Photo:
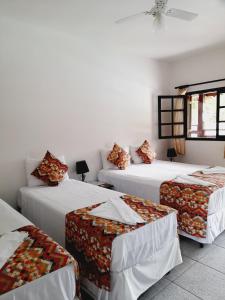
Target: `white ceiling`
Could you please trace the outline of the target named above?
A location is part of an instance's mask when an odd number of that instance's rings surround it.
[[[153,32],[152,17],[148,16],[144,16],[124,24],[115,24],[115,20],[133,14],[147,10],[152,7],[154,0],[0,0],[0,16],[9,17],[38,26],[46,26],[53,30],[63,31],[76,37],[80,37],[101,44],[107,44],[143,56],[160,59],[172,59],[178,55],[182,55],[202,48],[214,46],[225,42],[225,0],[169,0],[167,6],[192,11],[199,14],[198,18],[191,22],[187,22],[168,17],[166,18],[167,30],[160,32]]]

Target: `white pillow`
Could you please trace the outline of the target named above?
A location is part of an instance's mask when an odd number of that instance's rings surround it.
[[[130,151],[131,159],[134,164],[139,164],[143,163],[143,160],[141,158],[136,152],[137,151],[139,147],[131,146],[130,147]]]
[[[108,150],[110,149],[104,149],[106,150],[101,150],[100,152],[102,161],[103,169],[107,170],[110,169],[118,170],[118,167],[116,166],[112,163],[107,160],[107,158],[109,154],[112,150],[113,149]],[[129,155],[129,147],[125,146],[126,147],[122,147]],[[130,160],[128,164],[129,166],[130,164]]]
[[[46,183],[32,175],[30,174],[38,167],[42,160],[41,159],[27,158],[25,161],[25,168],[26,172],[27,186],[29,187],[44,186],[48,185]],[[58,157],[58,158],[61,162],[65,164],[65,157],[63,156]],[[68,172],[66,172],[64,176],[64,177],[63,181],[69,179]]]

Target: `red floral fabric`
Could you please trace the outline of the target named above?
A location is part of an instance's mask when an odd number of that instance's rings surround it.
[[[30,174],[40,179],[46,183],[50,186],[57,186],[63,179],[65,174],[68,170],[68,166],[64,164],[48,151],[47,151],[44,158],[40,164],[40,165]]]
[[[114,144],[114,146],[112,150],[109,154],[107,158],[107,160],[114,164],[116,166],[120,169],[126,169],[129,163],[130,158],[129,154],[118,145],[116,144]]]
[[[45,234],[39,229],[33,226],[25,226],[17,230],[19,231],[28,232],[28,237],[19,247],[0,270],[0,295],[22,286],[32,281],[59,269],[67,265],[72,264],[74,265],[75,276],[76,280],[76,294],[80,300],[79,270],[78,265],[74,258],[64,249],[47,235]]]
[[[100,288],[110,291],[110,273],[111,257],[112,241],[119,235],[124,234],[144,226],[144,224],[128,225],[87,214],[90,211],[101,204],[97,204],[92,206],[84,208],[71,212],[66,215],[66,242],[67,248],[79,262],[82,277],[87,278]],[[153,203],[151,201],[132,196],[127,195],[122,197],[125,203],[138,213],[141,217],[149,223],[153,222],[175,211],[174,210],[165,206]]]
[[[136,152],[146,165],[147,164],[151,164],[153,160],[154,160],[156,156],[155,152],[152,151],[150,144],[146,139],[143,144],[138,148]]]
[[[225,174],[203,174],[200,172],[196,172],[191,175],[198,178],[215,184],[214,186],[204,186],[192,184],[188,184],[178,183],[173,180],[162,183],[160,190],[160,203],[168,206],[178,210],[178,223],[179,229],[195,237],[202,238],[206,238],[207,230],[207,226],[208,208],[210,195],[215,191],[220,188],[225,186]]]

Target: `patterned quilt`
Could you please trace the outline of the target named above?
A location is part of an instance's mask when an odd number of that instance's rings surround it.
[[[171,207],[178,210],[178,223],[179,229],[195,237],[202,238],[206,238],[207,228],[208,207],[210,195],[217,190],[225,186],[225,174],[203,174],[200,172],[196,172],[191,175],[203,180],[216,184],[213,186],[203,186],[194,184],[178,183],[173,180],[162,183],[160,190],[160,203]]]
[[[143,226],[145,224],[128,225],[98,217],[88,214],[91,210],[99,206],[101,204],[97,204],[92,206],[84,208],[71,212],[66,215],[66,241],[67,249],[72,253],[79,263],[82,276],[90,280],[97,286],[105,290],[110,291],[110,274],[111,256],[112,242],[119,235],[127,233]],[[148,200],[144,200],[137,197],[127,195],[120,198],[135,211],[145,220],[150,223],[167,215],[175,211],[174,209],[160,205],[155,204]]]
[[[65,250],[39,229],[33,226],[25,226],[17,230],[19,231],[28,232],[28,237],[19,247],[2,268],[0,271],[0,295],[6,293],[23,285],[59,269],[69,264],[73,264],[75,273],[76,283],[76,295],[80,298],[79,272],[78,265],[74,258]]]

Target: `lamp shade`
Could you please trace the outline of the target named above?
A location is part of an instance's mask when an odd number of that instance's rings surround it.
[[[177,156],[176,150],[173,148],[169,148],[167,151],[167,156],[168,158],[172,158]]]
[[[76,170],[77,174],[83,174],[89,172],[89,169],[87,164],[85,160],[81,161],[76,162]]]

